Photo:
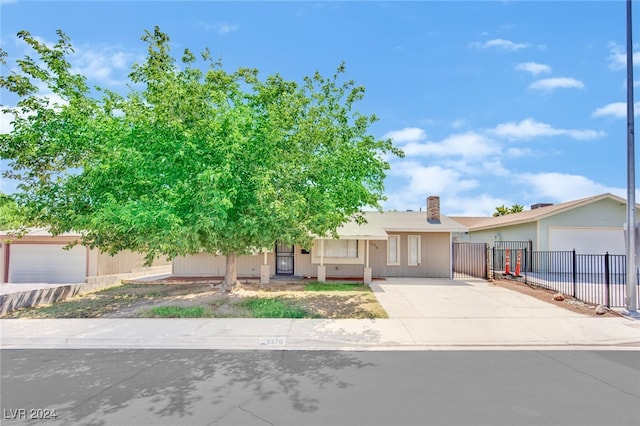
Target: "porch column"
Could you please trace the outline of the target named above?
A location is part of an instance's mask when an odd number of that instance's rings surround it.
[[[365,240],[365,258],[364,279],[364,284],[371,284],[372,282],[372,270],[369,265],[369,255],[370,251],[369,240]]]
[[[263,263],[260,268],[260,283],[263,284],[268,284],[270,281],[270,266],[268,263],[268,255],[267,251],[263,248]]]
[[[10,244],[4,242],[0,242],[0,283],[6,283],[8,280],[9,252],[10,248]]]
[[[320,238],[320,266],[319,264],[318,269],[317,278],[318,282],[326,282],[326,268],[323,261],[324,259],[324,240]]]

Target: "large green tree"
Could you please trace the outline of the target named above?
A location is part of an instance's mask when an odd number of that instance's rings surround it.
[[[59,30],[57,44],[48,46],[26,32],[17,34],[36,54],[16,61],[20,70],[0,78],[1,87],[19,96],[17,105],[4,108],[5,113],[13,114],[13,131],[0,137],[0,156],[12,163],[5,175],[21,181],[16,199],[25,208],[31,223],[48,226],[54,234],[72,230],[82,233],[82,243],[112,253],[127,249],[148,253],[148,261],[159,255],[175,256],[203,252],[227,256],[225,290],[237,281],[237,256],[272,247],[276,241],[309,245],[313,235],[334,235],[337,227],[350,219],[362,220],[361,211],[368,206],[377,207],[384,198],[384,178],[389,166],[385,156],[403,154],[388,140],[375,139],[367,130],[377,117],[358,113],[353,107],[363,97],[364,88],[344,79],[343,65],[329,78],[316,73],[297,82],[284,80],[278,73],[261,79],[256,69],[241,68],[229,73],[206,49],[198,57],[187,49],[177,63],[170,50],[169,37],[156,27],[141,37],[147,46],[146,61],[132,66],[128,93],[120,94],[98,87],[89,87],[84,76],[73,73],[68,57],[73,50],[69,38]],[[43,85],[62,101],[55,104],[38,93]]]

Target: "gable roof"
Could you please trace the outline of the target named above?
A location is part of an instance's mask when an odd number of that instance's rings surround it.
[[[355,221],[349,222],[338,228],[337,232],[340,237],[346,239],[386,240],[389,234],[400,232],[413,232],[417,233],[434,232],[467,232],[467,227],[441,214],[440,223],[431,223],[427,221],[425,212],[385,212],[371,211],[364,213],[367,222],[359,226]]]
[[[469,220],[460,217],[454,218],[462,223],[466,222],[472,232],[473,231],[499,227],[533,222],[567,211],[580,207],[605,199],[611,199],[626,205],[626,200],[610,193],[602,194],[538,208],[517,213],[508,214],[503,216],[479,218],[468,218]]]
[[[450,216],[450,220],[451,219],[461,224],[466,227],[470,228],[479,223],[489,218],[490,217],[484,216]]]

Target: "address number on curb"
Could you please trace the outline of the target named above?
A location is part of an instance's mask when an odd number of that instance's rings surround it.
[[[259,345],[285,345],[286,343],[286,337],[260,337],[258,341]]]

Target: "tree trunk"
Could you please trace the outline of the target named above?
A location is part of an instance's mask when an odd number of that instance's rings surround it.
[[[222,286],[223,291],[227,293],[231,291],[237,282],[237,254],[231,253],[226,255],[226,268],[224,280]]]

